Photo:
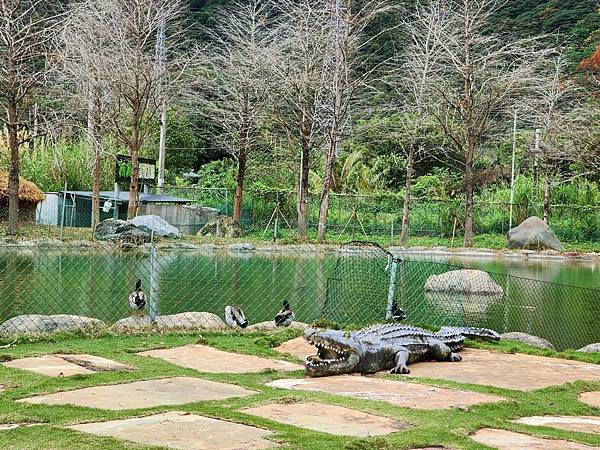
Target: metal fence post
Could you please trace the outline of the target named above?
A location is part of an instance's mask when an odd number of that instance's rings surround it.
[[[152,230],[151,237],[150,266],[150,299],[149,303],[150,313],[150,319],[153,324],[156,320],[158,303],[158,284],[156,266],[157,261],[156,246],[154,238],[154,233]]]
[[[393,306],[395,298],[397,278],[397,269],[398,261],[396,257],[390,256],[391,262],[392,263],[388,263],[390,270],[390,279],[389,284],[387,304],[386,315],[386,320],[392,320],[392,314]]]

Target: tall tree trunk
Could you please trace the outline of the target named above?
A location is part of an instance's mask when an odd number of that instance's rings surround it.
[[[466,198],[465,219],[464,242],[464,247],[473,247],[474,243],[473,238],[473,202],[474,188],[473,183],[474,179],[473,164],[475,149],[475,141],[472,137],[468,139],[465,162],[466,164],[466,169],[465,173],[466,177]]]
[[[233,221],[238,222],[241,218],[241,213],[243,202],[243,191],[245,175],[247,163],[247,152],[245,148],[241,148],[238,157],[238,167],[236,181],[236,185],[235,196],[232,219]]]
[[[132,219],[137,215],[138,202],[137,198],[139,181],[139,151],[141,146],[140,137],[140,133],[141,119],[137,111],[135,111],[134,116],[130,146],[132,170],[131,174],[129,192],[129,201],[127,215],[127,219]]]
[[[414,149],[415,145],[413,141],[410,146],[408,156],[406,170],[405,190],[403,206],[402,227],[401,232],[400,243],[403,247],[408,243],[409,223],[409,218],[411,195],[414,160]]]
[[[19,202],[19,153],[18,130],[18,122],[17,107],[15,103],[9,101],[7,109],[7,116],[8,122],[7,126],[10,154],[10,163],[8,185],[9,206],[8,229],[7,231],[9,235],[15,235],[18,230]]]
[[[543,219],[546,224],[549,224],[550,208],[550,178],[547,172],[545,176],[544,187],[543,210]]]
[[[329,199],[333,175],[333,167],[335,160],[335,156],[337,152],[337,132],[334,138],[331,139],[326,157],[324,176],[322,191],[321,195],[318,226],[318,241],[326,241],[326,236],[328,215]]]
[[[310,149],[307,142],[305,141],[302,146],[301,155],[301,164],[298,191],[298,203],[297,207],[298,215],[298,230],[299,238],[303,240],[307,239],[308,229],[308,195],[309,173],[309,163]]]
[[[336,64],[334,75],[333,85],[335,90],[335,97],[332,115],[332,122],[329,134],[329,146],[326,157],[323,184],[320,203],[318,226],[318,241],[325,241],[326,237],[329,201],[329,196],[332,182],[333,172],[333,167],[338,150],[340,139],[344,109],[345,93],[347,85],[347,71],[348,37],[348,27],[347,23],[349,10],[349,5],[338,0],[335,2],[336,40],[335,56]]]
[[[90,101],[88,111],[88,136],[90,148],[93,149],[94,157],[94,162],[92,172],[92,220],[91,224],[92,230],[95,230],[100,221],[100,185],[101,163],[101,134],[99,129],[100,121],[101,104],[100,95],[96,86],[90,91]]]

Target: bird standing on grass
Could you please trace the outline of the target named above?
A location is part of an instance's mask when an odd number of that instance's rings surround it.
[[[145,293],[141,289],[141,279],[138,279],[135,286],[135,290],[129,295],[129,303],[134,313],[141,311],[141,315],[144,316],[144,309],[146,305],[146,297]]]
[[[232,327],[246,328],[249,323],[244,314],[244,313],[240,307],[236,305],[229,305],[225,307],[225,320],[228,325]]]
[[[288,300],[283,300],[283,307],[277,314],[274,319],[275,325],[280,326],[287,327],[291,325],[295,319],[295,315],[289,304]]]

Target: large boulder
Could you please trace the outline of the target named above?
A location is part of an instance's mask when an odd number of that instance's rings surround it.
[[[207,236],[233,238],[240,237],[243,235],[243,230],[239,224],[227,216],[221,215],[215,217],[208,222],[198,231],[197,235],[202,236]]]
[[[535,347],[543,349],[549,349],[554,350],[555,348],[553,344],[547,340],[543,338],[525,333],[519,332],[510,332],[501,334],[501,340],[511,340],[516,341]]]
[[[151,242],[151,229],[138,227],[131,222],[118,219],[106,219],[97,226],[94,234],[95,240],[117,242],[115,241],[139,244]]]
[[[479,270],[467,269],[448,271],[442,274],[430,276],[427,280],[424,287],[425,291],[432,292],[456,293],[465,294],[478,294],[499,296],[503,295],[503,288],[494,282],[488,273]]]
[[[180,238],[181,234],[178,228],[170,224],[164,219],[156,215],[139,215],[128,222],[145,231],[154,232],[154,234],[162,237],[173,238]]]
[[[134,331],[154,328],[162,331],[173,330],[222,330],[227,328],[226,324],[217,315],[207,312],[186,312],[177,314],[157,316],[155,322],[151,321],[150,317],[146,316],[134,316],[121,319],[114,324],[112,328],[116,331]]]
[[[594,343],[586,346],[577,350],[578,352],[595,353],[600,353],[600,343]]]
[[[25,334],[42,334],[63,331],[81,330],[104,325],[104,323],[100,320],[83,316],[62,314],[60,315],[22,315],[16,316],[6,321],[0,325],[0,336],[3,337]]]
[[[533,216],[525,220],[518,226],[510,230],[507,235],[509,248],[514,249],[545,250],[549,249],[563,252],[565,249],[551,228],[543,220],[538,217]]]
[[[246,330],[255,331],[277,331],[282,330],[287,328],[303,330],[309,327],[309,325],[305,323],[301,322],[294,322],[288,327],[277,326],[274,321],[264,321],[266,322],[261,322],[248,326]]]

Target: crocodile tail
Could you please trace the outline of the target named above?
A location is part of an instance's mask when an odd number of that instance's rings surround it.
[[[500,334],[495,331],[490,329],[470,327],[457,327],[445,326],[440,329],[440,333],[445,333],[460,334],[466,338],[473,339],[480,339],[488,341],[496,341],[500,340]]]

